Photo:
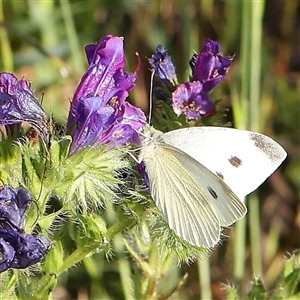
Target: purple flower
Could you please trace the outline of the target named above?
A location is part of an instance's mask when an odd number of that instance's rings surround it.
[[[3,185],[5,186],[0,187],[0,227],[5,228],[10,228],[19,231],[24,227],[25,216],[25,212],[27,208],[32,202],[32,198],[28,190],[24,189],[25,188],[19,187],[14,189],[7,185]]]
[[[141,118],[141,110],[138,108],[132,105],[128,102],[124,102],[120,108],[117,114],[115,119],[114,126],[111,126],[109,130],[107,130],[97,142],[98,145],[110,143],[109,149],[118,145],[124,145],[128,143],[132,143],[138,145],[140,144],[140,137],[137,131],[142,128],[145,124],[145,117]]]
[[[29,123],[43,133],[44,138],[47,134],[47,116],[41,106],[36,99],[31,91],[29,83],[25,79],[18,80],[13,74],[7,73],[0,73],[0,125],[8,125],[19,124],[25,121]]]
[[[202,117],[207,117],[213,115],[215,112],[215,108],[214,104],[210,101],[209,97],[203,92],[203,85],[198,81],[193,82],[187,82],[183,84],[180,84],[172,95],[173,103],[173,108],[174,112],[178,115],[183,114],[189,119],[197,118]]]
[[[38,235],[24,234],[23,229],[25,218],[25,211],[32,201],[32,198],[30,194],[26,189],[19,187],[14,189],[7,185],[5,185],[0,188],[0,254],[0,273],[10,268],[22,269],[37,263],[40,262],[50,247],[50,241],[42,235]]]
[[[153,58],[148,59],[150,65],[155,72],[155,73],[163,82],[169,81],[174,87],[177,83],[177,78],[175,70],[175,67],[170,56],[169,56],[165,50],[162,45],[158,45],[156,49],[156,53],[151,57]]]
[[[0,269],[0,273],[10,268],[23,269],[28,267],[41,261],[47,252],[50,248],[51,244],[49,240],[45,236],[41,235],[37,235],[35,236],[30,234],[20,233],[12,229],[8,228],[0,228]]]
[[[200,81],[203,85],[203,91],[207,93],[213,89],[218,83],[224,79],[233,60],[225,57],[220,54],[220,44],[210,39],[206,39],[204,45],[199,54],[195,54],[190,61],[190,65],[192,70],[192,81]]]
[[[124,144],[139,142],[137,138],[137,132],[144,126],[146,118],[142,111],[125,101],[134,85],[136,78],[136,73],[124,72],[125,62],[125,57],[123,47],[123,38],[107,35],[95,45],[88,45],[85,49],[89,66],[80,83],[74,95],[68,119],[67,127],[71,133],[73,141],[71,146],[70,155],[83,148],[90,145],[98,145],[111,142],[113,146]]]
[[[144,183],[146,186],[147,190],[150,190],[150,182],[147,172],[146,167],[143,161],[142,162],[137,164],[136,167],[136,169],[138,173],[142,178]]]

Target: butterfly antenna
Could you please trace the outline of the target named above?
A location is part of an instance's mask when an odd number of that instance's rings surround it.
[[[152,116],[153,102],[153,89],[154,83],[153,85],[154,79],[155,71],[154,68],[151,72],[150,85],[149,104],[149,111],[148,124],[150,125],[151,120]]]

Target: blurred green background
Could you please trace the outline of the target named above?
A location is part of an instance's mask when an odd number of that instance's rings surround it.
[[[261,277],[267,291],[274,290],[279,279],[284,257],[300,246],[300,207],[299,203],[300,173],[300,2],[295,0],[283,1],[278,0],[256,1],[132,1],[14,0],[1,2],[0,17],[0,71],[11,72],[30,81],[37,97],[43,101],[43,107],[52,114],[59,125],[65,123],[70,101],[78,83],[87,66],[83,49],[85,44],[94,43],[107,33],[124,37],[128,71],[133,71],[138,63],[134,52],[139,52],[143,64],[138,74],[137,85],[129,99],[147,112],[149,97],[150,73],[146,58],[153,54],[157,45],[162,44],[173,58],[179,78],[187,80],[190,72],[188,62],[194,51],[199,51],[205,38],[214,39],[221,44],[223,54],[235,56],[233,64],[225,81],[215,89],[213,96],[224,100],[219,104],[229,109],[228,118],[235,126],[263,132],[277,140],[288,151],[288,157],[280,169],[267,182],[249,202],[249,215],[233,230],[225,231],[231,237],[213,252],[209,266],[199,264],[183,265],[181,273],[187,272],[189,276],[185,284],[172,299],[203,299],[207,297],[223,299],[226,293],[223,283],[239,284],[241,296],[246,292],[254,275]],[[71,270],[61,281],[61,287],[54,297],[62,299],[120,299],[127,298],[119,274],[120,260],[131,261],[130,255],[116,253],[108,264],[101,255],[93,260],[94,266],[89,262]],[[97,264],[101,264],[101,274],[97,274]],[[205,277],[211,278],[205,283]],[[205,286],[210,289],[206,293]]]

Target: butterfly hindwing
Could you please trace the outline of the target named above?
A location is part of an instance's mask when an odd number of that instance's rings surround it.
[[[141,154],[145,164],[150,183],[150,187],[151,195],[155,203],[165,218],[169,226],[177,235],[191,244],[200,247],[211,247],[217,243],[220,237],[220,225],[215,213],[208,201],[204,196],[196,183],[191,181],[192,179],[188,173],[183,173],[182,166],[176,163],[176,159],[169,151],[162,147],[158,147],[150,144],[147,148],[142,149]]]
[[[185,153],[184,153],[177,149],[172,147],[172,153],[176,158],[181,165],[187,170],[190,176],[194,179],[196,183],[201,189],[201,191],[205,198],[208,199],[209,203],[213,208],[221,226],[228,226],[240,219],[246,214],[247,210],[244,204],[232,191],[218,176],[214,174],[204,166]]]

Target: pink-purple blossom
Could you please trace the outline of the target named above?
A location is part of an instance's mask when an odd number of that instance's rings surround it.
[[[201,118],[211,116],[215,113],[215,106],[210,100],[207,94],[203,90],[202,84],[198,80],[193,82],[188,82],[179,85],[172,95],[173,102],[172,105],[174,111],[177,115],[184,114],[187,119],[192,119],[196,118],[201,117]]]
[[[171,103],[174,111],[178,116],[182,114],[188,119],[202,118],[212,116],[216,111],[215,105],[211,100],[208,94],[216,85],[224,79],[232,62],[232,59],[222,56],[220,52],[220,44],[210,39],[206,39],[203,47],[198,54],[194,54],[190,61],[190,65],[192,70],[192,75],[190,80],[184,83],[178,84],[174,65],[170,57],[161,45],[157,46],[156,53],[148,60],[151,68],[155,70],[157,77],[160,81],[155,82],[153,94],[159,99]]]

